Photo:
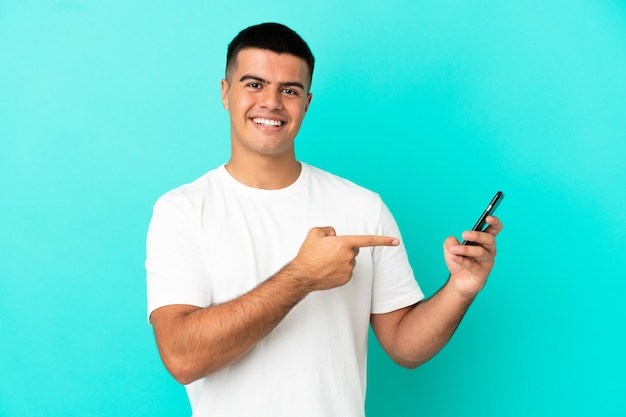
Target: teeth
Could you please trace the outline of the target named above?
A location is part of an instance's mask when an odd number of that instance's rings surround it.
[[[283,122],[279,120],[274,120],[262,118],[253,118],[253,122],[264,126],[273,127],[278,127],[283,125]]]

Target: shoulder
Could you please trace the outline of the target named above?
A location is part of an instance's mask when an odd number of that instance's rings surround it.
[[[219,186],[220,181],[219,177],[220,167],[207,172],[193,181],[179,186],[170,190],[159,197],[155,203],[155,207],[166,206],[173,206],[179,209],[193,209],[193,207],[200,207],[203,203]]]
[[[342,197],[347,198],[356,202],[361,201],[368,203],[380,202],[381,199],[378,193],[362,186],[350,180],[311,165],[307,165],[310,173],[310,180],[312,185],[319,188],[323,193],[335,194]]]

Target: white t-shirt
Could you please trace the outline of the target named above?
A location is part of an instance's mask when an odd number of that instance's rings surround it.
[[[148,234],[146,267],[147,271],[148,314],[164,305],[185,304],[206,307],[231,300],[249,291],[276,272],[295,257],[309,230],[317,226],[333,226],[338,235],[374,234],[401,237],[394,219],[378,195],[341,178],[303,163],[301,174],[292,185],[280,190],[264,190],[247,187],[234,179],[222,165],[192,182],[167,193],[156,202]],[[366,357],[370,314],[390,312],[415,303],[423,298],[401,242],[399,247],[361,248],[351,280],[345,285],[334,289],[309,293],[271,332],[243,357],[232,365],[186,386],[194,416],[313,416],[363,416],[366,384]]]

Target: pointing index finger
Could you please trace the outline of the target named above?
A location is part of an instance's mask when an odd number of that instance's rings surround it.
[[[339,237],[348,243],[351,247],[358,248],[363,247],[386,246],[399,246],[399,240],[394,237],[375,235],[345,235]]]

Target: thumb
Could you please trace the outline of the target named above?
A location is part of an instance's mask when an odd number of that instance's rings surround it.
[[[318,230],[325,236],[336,236],[336,232],[335,229],[331,226],[323,226],[325,227],[321,227],[313,228]]]

